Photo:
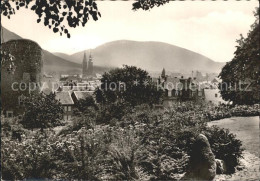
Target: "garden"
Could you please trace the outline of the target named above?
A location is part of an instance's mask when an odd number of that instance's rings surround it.
[[[144,104],[136,106],[133,108],[126,105],[116,104],[107,106],[106,108],[95,110],[90,104],[86,111],[73,118],[71,122],[63,123],[61,131],[54,131],[56,126],[42,129],[28,129],[28,125],[24,126],[21,118],[17,118],[10,120],[5,119],[2,123],[2,158],[1,162],[2,168],[2,179],[7,180],[35,179],[38,178],[59,179],[106,180],[178,180],[187,171],[193,143],[198,135],[202,133],[208,138],[212,151],[217,159],[223,160],[227,166],[227,173],[233,173],[235,170],[243,151],[241,142],[231,133],[228,130],[219,128],[215,126],[211,127],[207,127],[208,118],[196,110],[203,105],[191,106],[191,102],[186,104],[178,104],[170,110],[154,110],[148,105]],[[112,113],[115,107],[122,112]]]

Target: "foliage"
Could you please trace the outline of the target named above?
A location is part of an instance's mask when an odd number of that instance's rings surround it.
[[[63,109],[59,101],[55,99],[55,93],[51,93],[48,95],[43,95],[43,93],[33,95],[29,98],[27,98],[24,115],[21,121],[21,124],[26,128],[30,129],[39,128],[43,130],[45,128],[55,127],[56,126],[61,125],[61,121],[63,113]]]
[[[211,146],[211,148],[216,158],[225,161],[227,168],[228,173],[233,173],[235,170],[235,165],[236,167],[239,163],[239,158],[241,158],[243,149],[241,148],[242,144],[241,140],[236,139],[234,134],[230,133],[228,129],[222,129],[216,126],[212,126],[214,127],[210,127],[205,130],[205,134],[207,137]]]
[[[72,133],[73,131],[77,131],[81,129],[83,127],[87,129],[92,129],[95,127],[96,123],[97,116],[96,111],[96,110],[90,107],[89,108],[85,108],[85,109],[84,113],[80,112],[77,112],[77,116],[76,114],[66,127],[61,130],[58,134],[60,135],[64,135]]]
[[[141,69],[134,66],[130,66],[124,65],[124,68],[117,68],[112,70],[107,73],[103,74],[101,81],[102,83],[101,88],[102,94],[104,97],[105,103],[124,102],[130,103],[133,106],[145,103],[152,105],[154,103],[158,103],[162,94],[161,92],[157,90],[156,85],[154,84],[149,76],[147,71]]]
[[[91,96],[87,97],[85,99],[81,99],[76,102],[75,103],[75,108],[74,112],[76,115],[83,113],[88,112],[86,108],[90,108],[90,107],[96,110],[98,110],[98,106],[97,106],[93,97]]]
[[[55,166],[54,162],[54,157],[50,153],[50,148],[46,140],[46,135],[41,134],[34,135],[30,138],[26,138],[23,142],[19,142],[15,140],[12,140],[6,137],[3,138],[1,144],[2,144],[1,155],[3,159],[1,159],[2,172],[2,176],[4,180],[20,180],[26,178],[49,178],[53,175],[57,168]]]
[[[52,132],[40,132],[36,131],[31,135],[26,137],[26,139],[21,143],[18,142],[6,137],[2,140],[2,155],[5,159],[1,161],[2,169],[3,179],[14,180],[29,178],[34,179],[38,178],[59,179],[64,179],[69,180],[73,179],[94,180],[110,179],[115,180],[123,180],[133,178],[134,166],[133,157],[129,157],[128,154],[132,153],[133,140],[129,139],[132,134],[123,130],[114,130],[109,127],[95,127],[95,129],[85,129],[84,127],[69,134],[57,136]]]
[[[10,19],[11,16],[15,14],[16,10],[18,10],[23,7],[24,7],[33,11],[38,15],[37,23],[43,22],[45,26],[48,26],[55,33],[59,32],[61,36],[63,32],[70,39],[70,34],[64,24],[65,20],[69,26],[75,28],[81,25],[84,27],[91,17],[96,21],[101,15],[98,10],[96,2],[93,0],[76,0],[78,1],[72,0],[20,0],[18,1],[12,0],[12,3],[8,0],[1,0],[1,14],[8,17]]]
[[[9,52],[5,50],[2,50],[2,45],[0,49],[1,59],[1,65],[2,67],[6,67],[6,71],[8,71],[10,73],[14,73],[14,72],[16,68],[14,61],[15,63],[15,57]]]
[[[97,123],[100,124],[104,123],[107,124],[112,124],[112,125],[117,122],[126,114],[130,112],[131,112],[131,108],[129,104],[130,103],[117,102],[107,105],[103,106],[101,110],[100,108],[99,114],[97,116]]]
[[[260,39],[259,32],[259,7],[255,14],[256,19],[254,24],[252,25],[246,39],[242,35],[238,41],[237,39],[238,46],[237,44],[234,58],[223,67],[221,72],[218,76],[223,80],[219,85],[220,92],[224,100],[229,101],[233,101],[234,104],[254,104],[260,102],[260,98],[259,94],[260,86],[259,82],[260,78],[260,69],[259,62],[260,56],[259,51],[260,53],[259,37]]]
[[[133,3],[133,8],[131,9],[136,10],[141,9],[145,10],[149,10],[153,8],[154,7],[158,7],[164,5],[164,4],[169,3],[170,0],[138,0],[137,2]]]
[[[16,118],[12,118],[6,119],[3,117],[1,120],[1,135],[4,137],[9,137],[14,140],[22,141],[22,136],[20,135],[26,134],[27,131],[23,128],[23,126],[19,123],[20,119],[15,117]]]
[[[187,169],[191,152],[191,148],[197,135],[201,133],[206,135],[210,143],[212,150],[216,157],[225,161],[230,172],[237,164],[242,152],[241,143],[235,136],[226,130],[215,127],[207,127],[207,119],[199,114],[196,107],[189,104],[178,104],[170,110],[157,110],[151,109],[149,105],[140,105],[133,108],[129,105],[125,105],[125,110],[119,118],[115,118],[116,114],[113,114],[110,119],[117,119],[116,124],[107,123],[105,124],[88,126],[90,120],[96,122],[98,118],[102,115],[100,110],[96,111],[90,107],[87,108],[93,110],[84,112],[85,123],[81,124],[80,116],[75,118],[75,125],[76,129],[71,129],[70,125],[65,126],[64,131],[60,134],[50,131],[44,130],[44,132],[34,131],[22,136],[22,143],[3,133],[2,144],[2,153],[5,159],[2,159],[3,178],[8,179],[43,178],[72,180],[76,179],[89,180],[177,180]],[[95,117],[92,113],[100,114]],[[6,131],[11,130],[6,126]]]

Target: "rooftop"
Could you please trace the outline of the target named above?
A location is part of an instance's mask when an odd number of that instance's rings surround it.
[[[61,91],[59,92],[55,92],[56,96],[55,98],[60,101],[61,104],[64,105],[72,105],[74,104],[74,100],[73,102],[70,92],[66,91]]]
[[[94,92],[95,91],[75,91],[73,92],[77,100],[84,99],[87,97],[92,96]]]

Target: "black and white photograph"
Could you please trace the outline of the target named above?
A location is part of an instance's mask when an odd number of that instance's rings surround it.
[[[260,50],[259,1],[217,0],[185,0],[43,0],[1,0],[1,85],[1,180],[14,180],[43,181],[47,180],[114,181],[126,180],[143,181],[256,181],[260,179],[260,81]]]

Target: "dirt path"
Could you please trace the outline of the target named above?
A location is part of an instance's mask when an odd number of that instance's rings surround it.
[[[237,171],[234,174],[230,175],[218,175],[215,177],[215,181],[222,181],[226,180],[239,181],[255,181],[260,179],[259,162],[260,162],[259,153],[259,117],[233,117],[235,118],[230,118],[217,121],[210,122],[208,126],[215,125],[216,125],[223,128],[227,128],[233,133],[237,135],[237,138],[241,140],[244,148],[246,149],[243,153],[244,158],[240,160],[241,162],[241,166],[239,166]]]
[[[241,164],[240,168],[242,169],[237,170],[234,174],[230,175],[226,175],[222,174],[223,175],[217,175],[214,180],[215,181],[222,181],[226,180],[231,181],[257,181],[260,179],[259,164],[260,159],[253,154],[250,153],[246,151],[245,150],[243,154],[244,158],[242,159],[241,160]]]

